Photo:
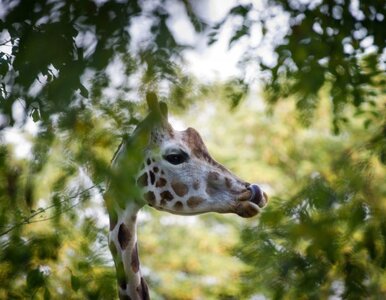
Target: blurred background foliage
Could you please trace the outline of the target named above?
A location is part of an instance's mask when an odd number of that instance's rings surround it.
[[[201,132],[213,156],[241,177],[251,182],[261,183],[271,197],[271,202],[259,218],[246,220],[235,217],[210,214],[198,217],[175,217],[146,208],[140,216],[139,234],[142,265],[154,299],[248,299],[263,295],[269,299],[316,299],[332,297],[348,299],[381,299],[386,297],[386,216],[385,29],[386,5],[384,1],[265,1],[236,3],[222,20],[214,23],[207,20],[200,1],[88,1],[5,0],[0,3],[0,136],[0,299],[109,299],[116,294],[115,273],[107,245],[107,220],[102,198],[111,158],[122,137],[128,136],[146,112],[142,99],[146,89],[156,90],[168,103],[176,125],[195,127]],[[180,7],[197,35],[204,37],[209,45],[215,43],[227,26],[232,27],[229,46],[245,45],[245,51],[240,64],[242,75],[225,81],[203,82],[187,72],[183,52],[194,47],[176,39],[170,22],[176,7]],[[19,143],[9,143],[6,136],[18,136]],[[261,82],[261,89],[256,89],[256,81]]]

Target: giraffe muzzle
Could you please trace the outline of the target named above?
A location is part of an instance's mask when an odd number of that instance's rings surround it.
[[[249,199],[247,200],[255,204],[262,208],[263,207],[267,204],[268,200],[268,198],[267,194],[263,191],[261,189],[258,185],[254,184],[251,184],[247,189],[249,190],[251,194]]]

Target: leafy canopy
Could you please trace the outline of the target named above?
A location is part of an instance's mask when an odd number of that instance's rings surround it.
[[[28,136],[33,144],[30,158],[17,159],[9,144],[0,146],[0,298],[22,298],[28,296],[40,298],[109,299],[116,289],[115,277],[106,245],[106,224],[100,222],[98,211],[111,158],[121,138],[130,133],[144,113],[140,97],[149,88],[162,92],[174,109],[189,106],[199,127],[203,99],[218,99],[218,117],[236,122],[207,123],[214,130],[219,132],[212,149],[233,168],[240,171],[244,177],[265,183],[272,190],[273,200],[258,224],[251,222],[242,233],[242,240],[233,252],[246,264],[226,255],[235,240],[238,224],[225,222],[221,217],[203,218],[187,246],[203,250],[215,249],[215,258],[209,254],[198,258],[190,248],[171,249],[168,240],[190,234],[186,227],[176,226],[160,232],[161,217],[153,216],[154,224],[145,222],[150,234],[142,243],[144,252],[179,253],[162,261],[146,257],[157,276],[148,274],[156,296],[168,299],[197,296],[207,299],[230,299],[262,293],[275,298],[325,298],[333,295],[348,298],[384,298],[386,250],[384,165],[386,160],[385,89],[385,2],[381,1],[290,1],[268,0],[260,3],[236,4],[219,24],[204,22],[199,8],[194,1],[91,1],[3,0],[1,4],[0,35],[0,105],[2,134],[12,126],[19,129],[30,116],[39,124],[37,136]],[[247,78],[231,78],[228,82],[215,84],[198,82],[184,71],[183,52],[188,46],[178,42],[169,27],[175,5],[179,5],[197,33],[206,34],[209,44],[214,43],[229,22],[234,29],[229,41],[230,46],[247,44],[241,67],[256,66],[259,71],[251,76],[262,80],[269,109],[253,110],[246,99],[252,82]],[[222,144],[240,145],[228,155],[217,144]],[[203,243],[200,238],[213,228],[210,241]],[[225,100],[234,108],[232,113],[223,110]],[[295,116],[310,128],[303,129],[294,121]],[[165,282],[178,282],[182,285],[165,288]],[[326,129],[331,123],[337,136],[332,136]],[[296,104],[294,109],[284,99],[293,99]],[[217,232],[228,232],[226,242]],[[175,267],[175,277],[164,270]],[[240,272],[248,267],[239,286]],[[122,195],[130,192],[122,183]],[[188,263],[177,258],[189,255]],[[240,132],[247,133],[247,140],[242,139]],[[209,263],[210,273],[203,272]],[[22,110],[21,118],[15,111]],[[150,232],[157,232],[157,239]]]

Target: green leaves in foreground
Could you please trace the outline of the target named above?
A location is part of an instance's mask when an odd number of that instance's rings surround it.
[[[238,249],[238,254],[250,267],[244,278],[244,291],[248,296],[258,292],[270,295],[274,299],[326,299],[333,295],[347,299],[380,299],[386,296],[385,273],[386,261],[386,207],[382,199],[383,187],[376,175],[371,173],[370,162],[363,162],[348,155],[335,161],[331,166],[336,172],[332,177],[326,178],[319,174],[308,180],[298,194],[288,200],[277,198],[272,201],[265,212],[261,216],[259,226],[245,229],[242,236],[243,244]]]

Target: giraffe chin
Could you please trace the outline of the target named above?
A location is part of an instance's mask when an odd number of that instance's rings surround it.
[[[259,213],[261,209],[258,205],[252,202],[248,201],[244,201],[242,202],[238,202],[236,207],[235,209],[235,213],[241,217],[245,218],[249,218],[253,217]]]

